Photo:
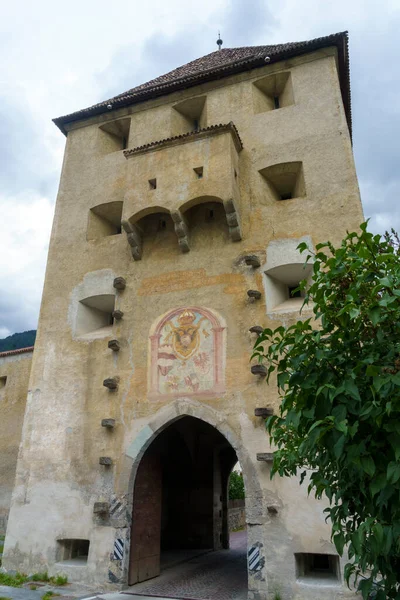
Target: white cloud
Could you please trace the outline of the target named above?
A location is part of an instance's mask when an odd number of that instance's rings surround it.
[[[42,291],[49,239],[53,216],[54,207],[48,198],[39,197],[33,191],[16,198],[5,197],[0,195],[0,213],[3,217],[0,221],[0,236],[2,248],[0,254],[0,271],[2,275],[2,289],[0,299],[0,305],[2,320],[1,327],[6,329],[10,332],[14,332],[16,323],[23,329],[31,329],[36,327],[37,317]]]

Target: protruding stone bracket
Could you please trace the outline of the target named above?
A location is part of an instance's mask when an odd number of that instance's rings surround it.
[[[108,388],[108,389],[113,391],[118,389],[118,385],[119,379],[118,377],[109,377],[111,378],[106,378],[103,382],[103,386]]]
[[[260,263],[261,265],[259,258],[255,255],[247,255],[243,257],[246,264],[247,265],[252,266],[254,269],[260,267]]]
[[[121,291],[125,289],[126,287],[126,282],[125,278],[121,277],[116,277],[113,282],[113,287],[118,290]]]
[[[251,373],[254,375],[263,376],[263,377],[267,376],[267,369],[264,365],[260,364],[256,364],[251,367]]]
[[[121,224],[127,235],[128,242],[131,247],[131,253],[134,260],[141,260],[142,256],[143,245],[142,236],[142,232],[140,228],[136,225],[131,223],[127,220],[122,220]]]
[[[264,330],[265,329],[261,326],[251,326],[253,327],[249,328],[249,332],[253,333],[257,333],[255,334],[260,335]]]
[[[271,408],[266,407],[263,407],[259,408],[255,408],[254,413],[256,417],[261,417],[265,418],[274,414],[274,410]]]
[[[101,426],[109,429],[113,429],[115,426],[115,419],[111,418],[106,418],[101,420]]]
[[[224,207],[226,215],[229,232],[232,241],[236,242],[242,240],[241,228],[239,218],[233,199],[229,199],[224,201]]]
[[[93,512],[95,514],[99,514],[101,515],[108,514],[110,506],[108,502],[96,502],[94,503]]]
[[[112,313],[112,315],[113,319],[117,320],[121,320],[123,317],[124,313],[120,310],[114,310]]]
[[[248,297],[253,299],[257,300],[261,299],[261,292],[260,292],[257,290],[248,290],[247,293]]]
[[[114,351],[114,352],[118,352],[120,349],[120,344],[118,340],[114,339],[113,340],[109,340],[108,344],[108,348]]]
[[[99,464],[105,466],[111,466],[113,463],[113,461],[111,457],[107,457],[103,456],[99,458]]]
[[[179,210],[171,210],[171,216],[173,221],[176,234],[178,238],[178,243],[181,251],[185,253],[190,251],[189,235],[189,231],[187,223],[185,218]]]
[[[274,458],[274,454],[272,453],[257,453],[256,457],[257,459],[257,461],[263,462],[272,463]]]

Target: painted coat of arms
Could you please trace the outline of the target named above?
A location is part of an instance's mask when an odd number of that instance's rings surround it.
[[[151,393],[158,395],[199,395],[207,393],[221,393],[223,389],[223,374],[224,350],[223,333],[226,327],[221,327],[220,321],[213,312],[206,309],[192,307],[173,310],[162,319],[157,328],[155,334],[150,337],[151,343]]]

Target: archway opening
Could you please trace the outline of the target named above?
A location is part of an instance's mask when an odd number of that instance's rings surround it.
[[[203,581],[206,570],[212,570],[214,579],[213,588],[232,586],[247,599],[246,539],[242,532],[240,543],[230,550],[229,501],[228,483],[231,472],[238,460],[234,449],[224,436],[214,427],[203,421],[191,416],[183,416],[172,423],[157,436],[145,452],[138,467],[134,487],[129,576],[129,585],[135,585],[134,591],[168,597],[214,598],[209,579]],[[193,585],[197,591],[193,596]]]
[[[217,248],[223,247],[229,240],[229,231],[226,213],[222,201],[218,198],[210,196],[205,196],[199,198],[193,199],[181,207],[181,210],[184,215],[189,228],[191,247],[194,249],[205,245]]]

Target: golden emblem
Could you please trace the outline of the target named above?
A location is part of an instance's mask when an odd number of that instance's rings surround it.
[[[172,343],[174,351],[178,358],[185,360],[189,359],[198,349],[200,342],[200,323],[207,319],[203,316],[195,325],[196,315],[191,311],[186,309],[181,312],[177,318],[179,325],[175,326],[170,319],[166,324],[172,329],[165,340],[168,342],[172,336]]]

